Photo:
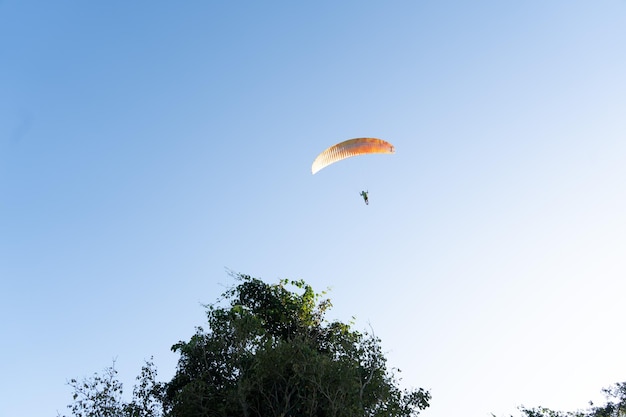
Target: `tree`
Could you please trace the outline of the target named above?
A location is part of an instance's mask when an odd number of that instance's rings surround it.
[[[626,382],[617,383],[610,387],[602,390],[607,398],[607,402],[602,406],[595,406],[590,402],[591,407],[586,410],[581,410],[570,412],[555,411],[544,407],[531,408],[519,407],[525,417],[626,417]]]
[[[207,305],[208,331],[200,327],[188,342],[181,341],[171,348],[180,355],[176,374],[166,386],[163,405],[166,415],[174,417],[354,417],[404,417],[415,416],[429,405],[430,393],[424,389],[400,390],[393,370],[388,370],[379,339],[372,334],[353,331],[350,325],[336,321],[328,322],[323,317],[332,304],[328,299],[320,300],[321,294],[317,294],[303,281],[281,280],[278,284],[270,285],[246,275],[236,274],[238,284],[226,291],[216,304]]]
[[[429,406],[430,393],[422,389],[401,390],[393,370],[389,370],[376,335],[351,330],[351,325],[337,321],[329,322],[323,317],[332,304],[328,299],[320,300],[321,294],[317,294],[303,281],[281,281],[273,286],[246,275],[235,275],[238,284],[227,290],[215,304],[207,305],[208,332],[199,327],[189,341],[176,343],[171,349],[180,354],[177,370],[171,381],[165,384],[156,382],[156,369],[151,361],[146,362],[134,388],[132,401],[123,401],[123,387],[117,378],[114,364],[99,375],[80,381],[73,379],[68,383],[73,390],[73,403],[68,406],[74,417],[364,417],[411,417]]]
[[[152,361],[146,361],[142,368],[141,373],[137,378],[138,384],[134,386],[132,400],[128,403],[123,400],[123,384],[118,380],[115,364],[105,369],[102,375],[96,373],[92,377],[81,380],[72,379],[67,383],[73,389],[73,403],[68,406],[73,416],[80,417],[158,417],[162,416],[162,384],[156,381],[156,369]]]

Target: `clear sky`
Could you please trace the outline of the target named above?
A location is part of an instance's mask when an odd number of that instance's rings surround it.
[[[72,400],[67,379],[90,375],[115,362],[128,391],[145,358],[153,356],[162,381],[172,377],[178,357],[169,348],[204,323],[203,303],[213,302],[231,282],[226,268],[275,282],[279,278],[305,279],[319,291],[331,288],[332,318],[348,321],[355,315],[358,329],[374,328],[391,363],[402,370],[402,385],[432,389],[432,407],[422,414],[433,417],[506,415],[521,404],[572,410],[602,399],[600,388],[626,379],[626,337],[624,333],[626,272],[626,0],[424,1],[70,1],[0,0],[0,370],[0,416],[52,416]],[[338,141],[361,136],[381,137],[395,144],[398,153],[349,159],[311,176],[310,165],[317,154]],[[371,193],[368,207],[358,195],[365,188]]]

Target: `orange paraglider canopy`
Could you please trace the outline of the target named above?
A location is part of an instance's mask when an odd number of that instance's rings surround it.
[[[390,143],[381,139],[373,138],[356,138],[341,142],[328,148],[317,156],[312,165],[312,174],[316,173],[322,169],[334,163],[347,158],[360,155],[380,153],[381,154],[391,154],[395,153],[395,147]]]

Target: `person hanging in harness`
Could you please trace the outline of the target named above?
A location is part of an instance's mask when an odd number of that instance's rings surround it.
[[[370,204],[369,203],[368,196],[368,191],[362,191],[360,194],[360,196],[362,196],[366,205]]]

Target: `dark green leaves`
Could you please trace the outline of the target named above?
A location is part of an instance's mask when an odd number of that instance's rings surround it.
[[[323,315],[332,306],[303,281],[282,280],[272,285],[246,275],[237,275],[238,284],[223,295],[221,304],[207,306],[208,332],[201,329],[188,341],[176,344],[173,349],[181,354],[177,373],[167,387],[165,402],[167,412],[172,416],[275,417],[357,417],[406,417],[416,415],[428,406],[430,394],[422,389],[401,392],[392,373],[386,367],[386,360],[380,349],[380,341],[373,336],[353,331],[349,325],[339,322],[327,322]]]
[[[189,340],[175,343],[171,349],[180,355],[176,373],[168,384],[156,383],[156,370],[151,362],[147,362],[137,380],[131,402],[124,402],[122,384],[117,380],[115,367],[107,368],[104,373],[82,381],[70,380],[74,401],[69,407],[75,417],[390,417],[411,417],[429,406],[430,394],[422,389],[401,391],[393,372],[388,369],[377,336],[352,330],[351,325],[336,321],[328,322],[324,316],[331,304],[302,280],[293,281],[283,280],[273,285],[245,275],[236,275],[237,285],[225,292],[218,303],[207,306],[207,331],[199,326]]]

